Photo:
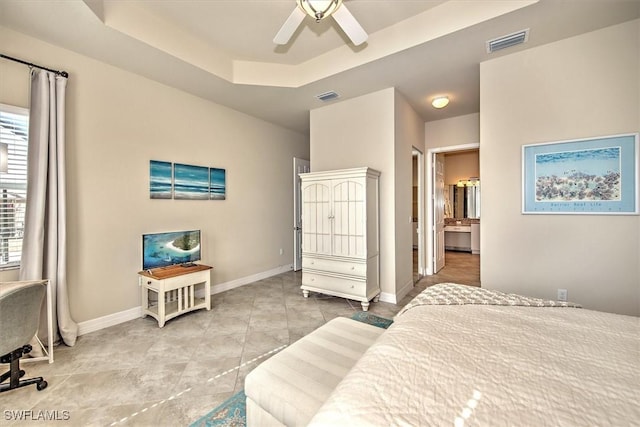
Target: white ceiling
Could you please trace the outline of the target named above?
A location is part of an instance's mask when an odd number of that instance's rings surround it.
[[[426,122],[479,111],[479,62],[555,41],[640,17],[640,0],[348,0],[344,3],[370,36],[367,43],[355,48],[331,19],[318,23],[308,17],[287,46],[277,46],[271,41],[296,4],[293,0],[0,0],[0,25],[147,77],[282,126],[304,133],[309,130],[309,110],[325,105],[314,96],[333,89],[341,95],[338,101],[389,87],[397,87]],[[528,43],[488,55],[484,48],[487,40],[527,28],[531,29]],[[450,106],[442,110],[432,109],[430,100],[441,93],[451,98]],[[2,46],[1,53],[38,63],[28,52],[12,51],[9,46]],[[42,64],[69,71],[72,76],[83,72],[62,64]]]

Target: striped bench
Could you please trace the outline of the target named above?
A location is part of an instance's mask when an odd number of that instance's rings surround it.
[[[386,329],[381,328],[347,318],[335,318],[264,362],[248,374],[245,380],[245,386],[247,417],[247,426],[302,426],[308,423],[339,383],[364,353]]]

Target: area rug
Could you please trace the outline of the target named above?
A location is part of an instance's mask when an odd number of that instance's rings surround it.
[[[242,427],[246,426],[246,396],[244,391],[240,391],[218,406],[209,413],[195,422],[191,424],[191,427]]]
[[[363,311],[359,311],[354,314],[351,318],[354,320],[373,325],[374,326],[386,329],[393,323],[393,320],[382,317]]]
[[[218,406],[209,413],[190,425],[190,427],[246,427],[246,396],[244,391],[240,391]],[[363,311],[354,313],[352,319],[386,329],[393,323],[393,320],[388,319]]]

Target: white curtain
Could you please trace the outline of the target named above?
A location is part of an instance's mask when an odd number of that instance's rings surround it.
[[[29,123],[28,180],[25,223],[20,273],[20,280],[50,279],[53,307],[53,326],[54,342],[59,342],[60,337],[68,346],[74,346],[77,336],[78,327],[70,315],[66,277],[66,200],[65,177],[65,94],[67,79],[54,73],[38,69],[31,69],[31,93]],[[43,305],[38,336],[45,342],[47,331],[46,305]]]

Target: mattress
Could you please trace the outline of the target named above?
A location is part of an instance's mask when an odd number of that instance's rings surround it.
[[[428,425],[479,426],[613,426],[637,425],[640,414],[640,320],[636,317],[599,312],[541,300],[518,299],[506,294],[487,294],[485,290],[448,284],[429,288],[400,313],[393,324],[362,357],[336,388],[311,421],[312,426],[346,425],[355,426],[424,426]],[[442,297],[453,289],[469,295],[458,298]]]

